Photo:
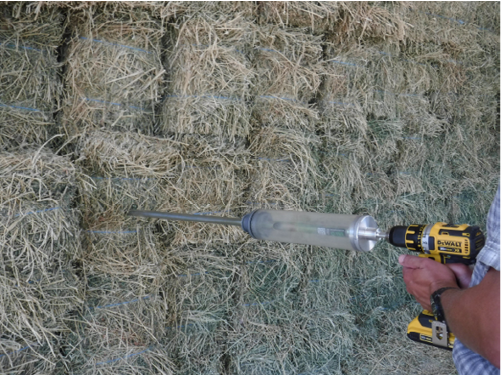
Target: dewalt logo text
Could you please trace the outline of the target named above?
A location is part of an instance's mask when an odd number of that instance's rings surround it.
[[[438,240],[438,245],[441,246],[461,247],[462,242],[450,241],[446,241]]]

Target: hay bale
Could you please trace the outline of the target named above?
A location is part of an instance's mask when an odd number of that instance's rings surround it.
[[[142,228],[138,226],[135,228],[129,228],[126,230],[101,230],[91,229],[85,231],[85,238],[83,245],[84,248],[82,262],[86,265],[91,268],[92,272],[98,273],[106,273],[110,275],[118,275],[129,276],[136,275],[148,278],[153,278],[163,270],[170,267],[171,262],[165,258],[166,254],[159,251],[163,247],[158,238],[152,234],[150,227]]]
[[[321,158],[320,167],[322,179],[322,194],[324,206],[327,204],[328,212],[341,213],[352,213],[353,207],[353,194],[354,190],[363,191],[368,179],[364,172],[362,162],[366,151],[364,139],[356,133],[346,133],[340,130],[338,131],[331,131],[323,136],[323,145],[319,152]]]
[[[176,176],[174,171],[180,159],[179,143],[167,139],[163,140],[132,133],[122,133],[95,131],[81,138],[78,149],[79,155],[77,163],[81,166],[84,173],[79,175],[79,189],[81,193],[81,199],[83,219],[83,225],[86,230],[100,232],[121,232],[136,231],[141,228],[151,232],[150,220],[134,218],[126,215],[132,209],[159,210],[171,200],[174,193],[170,187],[168,181]]]
[[[148,8],[132,7],[127,4],[112,3],[92,6],[84,10],[70,11],[70,21],[72,25],[72,39],[68,42],[67,63],[65,78],[67,90],[65,97],[65,105],[62,122],[68,136],[80,135],[85,128],[105,128],[124,131],[137,131],[147,134],[152,134],[155,115],[155,106],[159,101],[164,72],[160,59],[163,30],[161,22],[151,15]]]
[[[359,197],[365,199],[377,197],[386,200],[391,200],[394,198],[396,189],[396,182],[391,179],[392,175],[399,175],[400,170],[396,170],[396,163],[399,159],[399,144],[406,136],[403,130],[405,126],[401,120],[388,121],[375,119],[368,121],[369,130],[365,142],[365,151],[364,156],[360,162],[363,167],[363,172],[370,182],[357,192]]]
[[[0,6],[0,40],[0,85],[2,89],[0,93],[0,116],[2,123],[0,130],[0,149],[7,149],[28,143],[43,144],[55,132],[53,114],[59,107],[60,96],[62,92],[62,86],[58,76],[60,65],[57,56],[57,49],[61,42],[63,31],[63,15],[56,9],[41,12],[40,6],[34,9],[32,5],[19,4],[4,4]]]
[[[231,368],[233,372],[258,374],[272,371],[301,373],[307,371],[340,371],[340,361],[350,352],[351,342],[347,334],[352,328],[350,315],[345,311],[349,299],[348,285],[343,282],[342,268],[338,267],[341,263],[332,249],[309,249],[304,246],[268,243],[254,247],[252,243],[242,249],[244,257],[239,280],[238,304],[232,311],[233,327],[227,333]]]
[[[238,266],[234,263],[233,248],[229,254],[225,253],[227,246],[212,247],[179,247],[174,256],[179,260],[179,269],[169,277],[165,285],[164,292],[168,295],[174,295],[175,301],[170,308],[170,314],[166,323],[166,346],[178,368],[178,372],[183,374],[198,373],[215,374],[220,372],[224,369],[223,358],[226,343],[224,333],[229,327],[228,314],[234,304],[234,282],[239,272]]]
[[[173,169],[180,160],[180,143],[170,139],[160,139],[127,132],[93,131],[82,138],[78,148],[79,156],[77,163],[90,173],[102,173],[104,177],[114,177],[163,178],[167,179],[174,175]]]
[[[320,142],[317,136],[306,132],[296,131],[271,127],[257,128],[250,138],[251,143],[249,147],[252,159],[251,182],[247,197],[246,203],[252,207],[256,207],[280,209],[298,209],[318,198],[316,188],[319,182],[319,178],[315,156],[312,151],[312,147]]]
[[[364,98],[361,91],[356,88],[351,82],[357,81],[357,74],[364,74],[364,67],[349,65],[351,64],[358,65],[350,62],[342,61],[335,59],[322,62],[321,66],[323,81],[319,91],[318,103],[319,107],[320,120],[317,124],[317,128],[325,133],[330,133],[332,130],[336,132],[341,129],[351,132],[359,132],[364,133],[367,129],[366,115],[364,111]],[[350,64],[345,68],[345,64]]]
[[[419,2],[409,5],[409,11],[403,13],[403,18],[407,23],[411,25],[408,38],[420,42],[431,41],[437,44],[443,43],[452,45],[461,50],[467,50],[472,42],[476,42],[482,39],[489,39],[496,40],[498,33],[497,28],[491,30],[495,20],[499,20],[500,14],[500,7],[496,4],[484,4],[481,2],[464,2],[460,3],[448,1],[438,3]],[[484,22],[479,25],[478,22]],[[484,24],[487,19],[488,23]]]
[[[239,12],[232,14],[216,12],[215,13],[203,14],[185,20],[181,18],[171,29],[169,37],[169,46],[166,52],[165,66],[169,73],[169,85],[163,105],[163,117],[161,128],[163,132],[206,134],[231,137],[248,135],[250,112],[247,103],[250,99],[250,84],[254,75],[245,54],[249,49],[253,28],[252,22]]]
[[[290,255],[283,256],[284,262],[262,262],[256,256],[249,258],[250,262],[241,268],[238,293],[236,299],[237,303],[232,307],[231,314],[232,325],[226,331],[231,373],[264,373],[272,371],[293,371],[293,365],[290,357],[294,350],[295,327],[291,325],[294,313],[294,305],[298,301],[294,291],[298,286],[301,280],[301,270],[295,266]],[[266,243],[259,250],[264,260],[268,258],[266,249],[278,249],[277,244]]]
[[[403,19],[402,13],[406,3],[402,2],[397,2],[378,4],[373,4],[369,2],[339,2],[338,7],[337,21],[334,25],[331,32],[326,35],[327,41],[337,44],[358,44],[362,41],[380,41],[384,40],[390,44],[404,40],[409,27]]]
[[[248,152],[243,141],[231,141],[216,137],[193,135],[183,135],[178,138],[182,145],[181,155],[182,159],[175,170],[176,177],[170,181],[169,188],[173,197],[169,204],[164,206],[166,211],[206,215],[241,217],[247,212],[243,209],[246,198],[245,193],[249,184],[251,165]],[[246,240],[246,234],[238,227],[196,223],[169,221],[161,221],[160,226],[161,230],[171,238],[171,245],[192,244],[202,244],[208,241],[222,243],[239,243]]]
[[[241,216],[240,208],[244,201],[244,190],[248,183],[248,173],[249,165],[247,152],[240,146],[216,139],[208,141],[196,136],[186,136],[178,141],[171,139],[161,139],[128,133],[93,132],[81,142],[81,164],[87,171],[102,179],[95,179],[91,185],[88,179],[82,179],[83,191],[87,191],[84,218],[91,217],[89,229],[100,230],[128,230],[135,227],[139,219],[125,216],[130,209],[141,209],[174,212],[217,214]],[[193,223],[161,221],[159,228],[170,237],[174,235],[173,244],[197,243],[208,241],[208,237],[224,242],[239,241],[244,236],[240,228]],[[148,222],[145,218],[139,222]]]
[[[328,30],[332,30],[338,19],[339,4],[335,3],[316,3],[304,1],[288,2],[267,1],[259,3],[257,11],[259,24],[269,23],[278,25],[282,27],[290,27],[309,28],[313,34],[317,35],[322,34]]]
[[[284,29],[267,25],[257,29],[252,55],[253,67],[256,72],[257,79],[254,83],[253,88],[255,99],[252,111],[253,118],[262,125],[299,130],[309,130],[313,132],[318,115],[316,108],[311,104],[311,100],[314,98],[321,83],[321,78],[318,72],[318,63],[322,53],[321,37],[312,36],[302,29]]]
[[[84,265],[87,286],[86,295],[86,307],[83,314],[74,321],[73,332],[66,342],[66,356],[70,358],[71,363],[70,367],[73,372],[85,374],[138,373],[152,373],[159,371],[170,374],[174,372],[174,366],[169,360],[168,354],[160,343],[164,330],[164,317],[168,309],[167,301],[159,297],[159,285],[153,277],[138,275],[129,276],[118,274],[114,275],[95,270],[92,266]]]
[[[296,346],[295,360],[298,372],[341,373],[342,362],[352,354],[353,336],[356,329],[354,322],[354,317],[350,312],[350,288],[346,275],[348,271],[346,260],[350,252],[323,248],[307,248],[302,258],[303,272],[303,279],[301,288],[299,292],[301,299],[301,307],[297,308],[295,324],[298,330],[299,340],[295,340]]]
[[[70,160],[42,149],[36,150],[21,149],[0,155],[0,212],[2,216],[0,223],[0,243],[3,249],[0,271],[0,280],[2,292],[0,296],[0,314],[3,324],[3,335],[0,341],[0,349],[2,368],[21,372],[33,369],[50,372],[55,369],[60,358],[59,351],[62,339],[69,331],[69,320],[82,303],[81,294],[82,286],[74,270],[75,261],[81,254],[78,226],[78,213],[72,208],[75,189],[75,169]]]
[[[323,128],[346,127],[365,131],[364,117],[370,117],[392,119],[399,118],[406,121],[408,132],[432,135],[440,133],[444,122],[430,108],[430,96],[444,97],[450,91],[459,91],[466,80],[466,70],[448,62],[448,55],[439,55],[435,58],[431,55],[415,56],[406,51],[383,45],[362,48],[352,48],[346,52],[338,52],[333,45],[328,47],[328,59],[323,66],[326,79],[321,94],[321,108],[322,118],[327,120]]]

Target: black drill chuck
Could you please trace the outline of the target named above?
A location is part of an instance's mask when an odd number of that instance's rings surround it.
[[[395,246],[400,247],[406,248],[406,240],[407,226],[395,226],[390,229],[388,238],[388,242]]]

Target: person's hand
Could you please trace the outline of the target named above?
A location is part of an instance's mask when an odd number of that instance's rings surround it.
[[[452,270],[456,277],[458,285],[463,289],[465,289],[469,287],[472,276],[473,270],[467,266],[463,264],[457,263],[450,263],[445,265]]]
[[[424,309],[431,311],[430,298],[431,294],[440,288],[447,287],[459,288],[455,273],[451,268],[447,266],[427,258],[421,258],[409,255],[399,255],[399,262],[403,267],[403,276],[408,292],[413,295]]]

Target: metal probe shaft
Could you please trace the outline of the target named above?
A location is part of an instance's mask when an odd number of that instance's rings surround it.
[[[241,226],[241,219],[239,218],[221,217],[215,216],[197,215],[191,214],[169,213],[165,212],[145,211],[129,211],[128,215],[133,216],[137,216],[157,218],[171,220],[190,221],[195,222],[199,222],[219,224],[228,225]]]

